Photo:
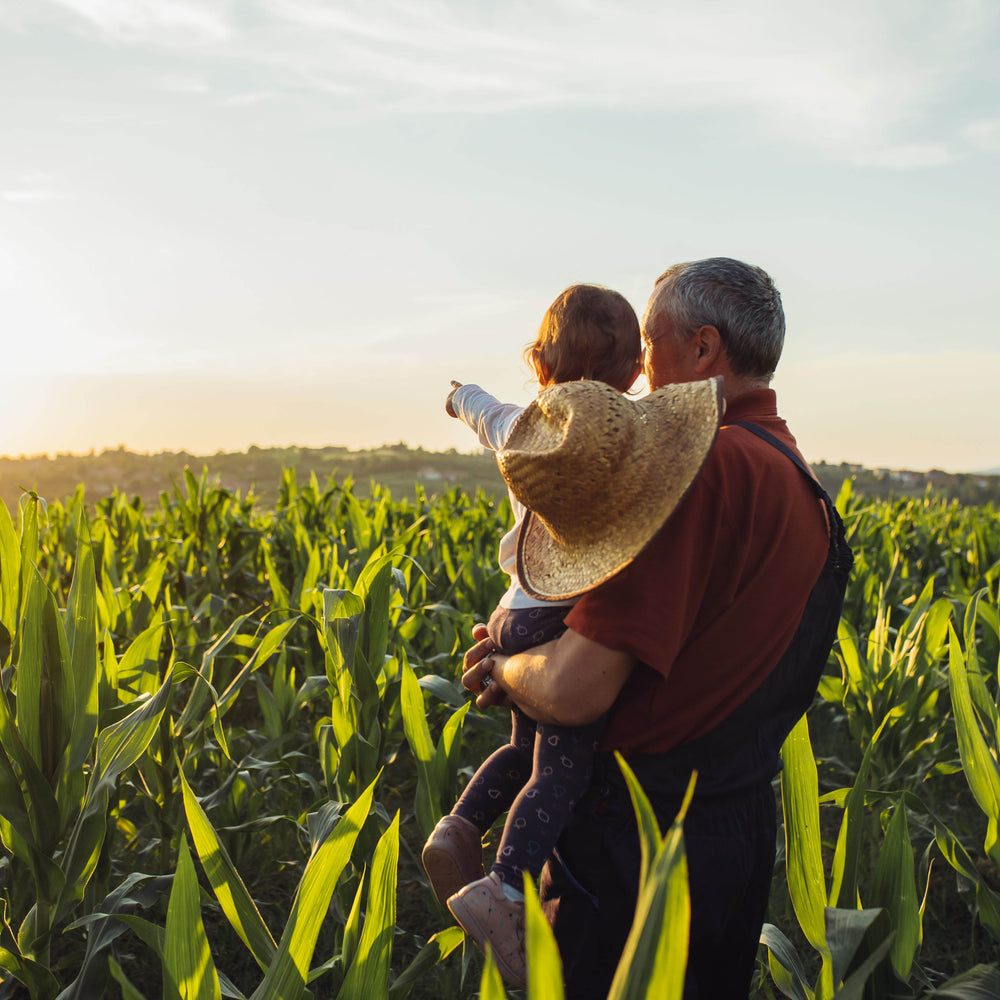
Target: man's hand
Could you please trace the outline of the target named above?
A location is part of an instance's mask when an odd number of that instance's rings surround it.
[[[457,389],[461,387],[463,384],[455,380],[451,380],[452,389],[447,397],[445,406],[446,412],[451,417],[456,418],[458,416],[453,407],[453,398]]]
[[[629,653],[608,648],[569,629],[557,639],[511,656],[498,654],[488,637],[485,626],[476,625],[472,633],[477,642],[465,655],[463,685],[477,695],[477,705],[482,708],[513,702],[536,721],[553,725],[578,726],[592,723],[611,707],[635,666],[635,661]]]
[[[511,702],[505,691],[493,681],[492,672],[499,662],[505,662],[507,657],[496,652],[496,647],[489,637],[486,625],[476,624],[473,628],[473,638],[477,640],[476,644],[466,652],[464,659],[464,667],[462,683],[465,688],[476,695],[477,706],[481,709],[499,706],[509,706]]]

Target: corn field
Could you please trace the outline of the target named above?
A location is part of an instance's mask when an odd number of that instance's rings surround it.
[[[461,653],[505,588],[494,553],[511,515],[506,501],[459,491],[397,499],[376,488],[362,501],[347,482],[300,484],[286,471],[274,510],[189,474],[153,509],[118,492],[89,507],[81,489],[63,504],[26,494],[15,511],[0,506],[0,998],[55,1000],[215,998],[498,998],[507,995],[494,965],[471,948],[430,891],[419,862],[420,845],[482,759],[507,736],[507,719],[472,707],[460,685]],[[1000,998],[1000,692],[1000,523],[996,510],[924,501],[867,501],[844,487],[837,501],[857,558],[837,641],[816,703],[785,743],[779,795],[782,834],[752,996],[797,999]],[[658,829],[645,795],[627,770],[645,859],[636,918],[610,996],[680,998],[683,985],[688,913],[682,814],[666,832]],[[528,997],[562,998],[558,955],[530,884],[527,888]]]

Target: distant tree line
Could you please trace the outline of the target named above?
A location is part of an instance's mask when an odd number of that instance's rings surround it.
[[[245,495],[251,490],[264,506],[276,502],[283,469],[293,468],[300,483],[315,475],[321,485],[352,481],[355,492],[366,495],[374,482],[389,489],[395,497],[413,493],[416,485],[433,494],[454,486],[495,494],[504,492],[504,483],[491,453],[430,452],[401,442],[367,450],[353,451],[344,447],[302,448],[261,448],[253,445],[245,452],[222,452],[202,457],[185,452],[133,453],[123,447],[82,455],[0,457],[0,497],[13,512],[24,490],[33,490],[49,501],[66,499],[82,483],[87,499],[93,504],[116,489],[149,504],[182,480],[186,466],[198,475],[206,468],[211,481],[229,490]],[[834,497],[848,478],[856,493],[875,497],[921,497],[929,493],[967,505],[1000,504],[1000,476],[865,468],[860,465],[818,463],[813,466],[818,478]]]

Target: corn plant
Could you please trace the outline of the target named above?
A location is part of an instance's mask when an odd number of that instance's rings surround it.
[[[111,797],[119,776],[137,761],[155,734],[171,693],[172,673],[125,705],[115,722],[100,722],[98,711],[98,684],[107,663],[98,655],[95,581],[85,531],[81,525],[76,565],[64,618],[37,570],[38,503],[30,499],[22,513],[19,545],[6,508],[0,504],[0,562],[3,626],[9,638],[9,681],[0,686],[0,834],[7,858],[0,966],[35,998],[49,999],[58,994],[63,975],[53,941],[79,914],[104,851]],[[31,881],[34,896],[26,898],[19,889]]]

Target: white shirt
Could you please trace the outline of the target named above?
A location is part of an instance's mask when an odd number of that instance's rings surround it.
[[[464,384],[456,390],[452,398],[452,406],[459,418],[476,433],[480,444],[494,452],[501,450],[514,424],[525,408],[514,404],[502,403],[476,384]],[[513,527],[500,540],[498,555],[499,567],[510,577],[510,585],[499,601],[499,606],[511,609],[558,605],[572,606],[576,600],[543,601],[530,597],[524,590],[517,576],[516,559],[517,540],[519,528],[528,510],[507,490],[515,519]]]

